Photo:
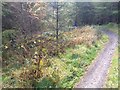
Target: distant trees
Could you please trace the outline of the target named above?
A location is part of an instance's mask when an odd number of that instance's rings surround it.
[[[82,25],[91,24],[89,25],[93,24],[94,20],[93,18],[95,17],[94,6],[93,7],[92,3],[88,2],[83,2],[79,3],[76,3],[76,9],[77,13],[76,17],[77,23],[79,26]]]
[[[2,23],[3,21],[2,27],[3,25],[3,29],[6,28],[15,28],[20,31],[22,32],[20,33],[27,35],[27,34],[31,34],[35,32],[44,29],[40,26],[42,25],[41,21],[45,16],[45,8],[44,10],[45,6],[44,3],[25,3],[27,2],[21,3],[15,2],[13,3],[7,3],[3,4],[3,13],[2,18],[3,16],[3,20]],[[8,23],[6,26],[7,21]],[[39,9],[39,13],[38,11]],[[33,10],[34,9],[36,10]]]
[[[57,3],[59,2],[52,2],[54,3],[50,3],[53,9],[53,14],[55,14],[55,17],[54,17],[56,21],[56,27],[55,25],[56,33],[56,40],[58,40],[59,27],[59,21],[58,23],[59,19],[59,15],[58,17],[59,13],[59,8],[61,8],[59,4]]]
[[[106,24],[110,22],[113,22],[118,23],[118,3],[116,2],[106,2],[108,3],[104,2],[100,2],[102,3],[94,3],[95,9],[94,8],[95,12],[95,24]]]
[[[68,31],[70,26],[72,26],[74,21],[74,15],[75,17],[73,9],[74,7],[74,3],[70,3],[60,2],[52,2],[48,4],[47,17],[46,15],[47,21],[48,22],[49,22],[47,25],[48,29],[51,31],[56,31],[55,34],[57,40],[58,38],[58,37],[60,33],[58,32],[64,31]]]
[[[4,30],[5,29],[9,29],[14,27],[15,23],[13,22],[14,16],[12,12],[9,7],[9,4],[7,3],[2,3],[2,29]]]
[[[82,2],[74,4],[76,5],[76,21],[79,26],[89,24],[89,25],[94,24],[106,24],[110,22],[113,22],[118,23],[118,3],[116,2],[100,2],[102,3],[96,2]]]
[[[62,6],[59,10],[59,27],[60,31],[68,31],[74,24],[75,16],[75,12],[76,14],[74,3],[68,2],[64,2],[66,3],[58,3]]]
[[[57,2],[43,3],[27,3],[18,2],[10,3],[6,2],[8,3],[2,3],[2,25],[3,30],[8,29],[15,28],[20,31],[24,34],[33,33],[38,31],[42,32],[43,31],[59,31],[57,30],[63,31],[67,31],[69,28],[70,27],[74,25],[75,26],[80,26],[88,24],[90,25],[93,24],[105,24],[110,22],[114,22],[118,23],[118,3],[116,2],[100,2],[102,3],[96,2],[81,2],[77,3],[73,2],[74,3],[68,2],[61,2],[55,3]],[[60,33],[56,32],[57,36]]]

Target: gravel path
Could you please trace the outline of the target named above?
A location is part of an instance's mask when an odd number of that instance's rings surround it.
[[[104,86],[105,79],[107,75],[108,69],[110,65],[111,60],[114,53],[115,49],[117,46],[118,36],[115,34],[109,31],[105,31],[105,32],[109,37],[109,42],[105,45],[104,49],[100,52],[99,56],[96,58],[95,63],[94,61],[90,67],[87,72],[80,81],[80,82],[75,85],[75,88],[102,88],[103,84]]]

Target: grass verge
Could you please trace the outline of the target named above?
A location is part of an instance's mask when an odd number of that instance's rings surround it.
[[[56,57],[51,59],[52,65],[53,66],[48,68],[51,68],[46,71],[52,74],[53,73],[55,74],[52,76],[56,76],[53,83],[56,83],[54,84],[50,84],[52,83],[47,84],[43,84],[45,81],[46,83],[46,79],[41,82],[43,83],[39,82],[38,82],[36,87],[43,88],[49,87],[53,87],[57,86],[55,87],[69,88],[73,88],[75,84],[76,83],[77,83],[84,74],[88,67],[96,57],[99,52],[108,40],[108,36],[104,35],[103,35],[101,39],[96,42],[95,44],[88,48],[87,46],[83,44],[79,45],[77,45],[73,48],[69,48],[67,49],[65,54],[60,54],[62,55],[58,58]],[[50,79],[47,79],[47,80],[48,83]],[[53,68],[56,67],[56,69]]]
[[[120,37],[120,33],[118,32],[118,28],[119,24],[113,23],[108,23],[110,24],[100,25],[102,26],[96,25],[95,24],[96,29],[98,29],[102,30],[100,29],[104,30],[108,30],[108,29],[113,32],[119,35]]]
[[[112,59],[111,68],[110,66],[109,71],[107,79],[104,87],[107,88],[118,88],[118,48],[117,48]]]

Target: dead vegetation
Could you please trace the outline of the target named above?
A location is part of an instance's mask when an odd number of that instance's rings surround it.
[[[70,44],[68,45],[73,45],[73,46],[77,44],[85,44],[89,47],[90,46],[94,43],[95,43],[96,40],[100,38],[100,32],[95,30],[93,27],[89,26],[87,26],[77,29],[74,30],[70,32],[65,32],[64,36],[65,35],[70,37],[69,38],[70,42],[69,41]]]

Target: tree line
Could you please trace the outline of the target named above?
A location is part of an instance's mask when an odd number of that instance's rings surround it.
[[[89,25],[100,24],[98,25],[106,24],[110,22],[116,23],[120,23],[118,21],[118,2],[83,2],[75,3],[77,2],[72,3],[68,2],[60,2],[56,4],[56,2],[46,3],[29,3],[25,2],[23,3],[17,2],[11,3],[13,2],[2,3],[2,26],[3,30],[7,29],[11,29],[14,28],[21,31],[24,34],[33,33],[39,31],[49,31],[58,29],[59,30],[64,31],[69,29],[69,27],[77,26],[77,27],[85,25]]]

